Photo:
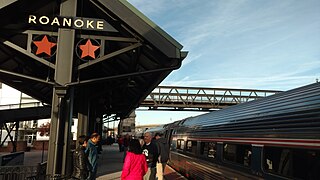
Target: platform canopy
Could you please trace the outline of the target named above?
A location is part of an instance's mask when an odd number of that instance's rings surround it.
[[[77,0],[77,17],[61,16],[60,4],[64,1],[36,0],[1,0],[0,8],[0,81],[46,104],[52,104],[53,87],[66,88],[74,87],[74,114],[80,111],[79,105],[82,98],[88,98],[90,105],[98,108],[101,113],[109,115],[114,114],[119,117],[127,117],[145,98],[150,92],[174,70],[180,68],[182,60],[186,57],[187,52],[182,51],[182,45],[175,40],[125,0]],[[68,71],[62,71],[57,73],[71,74],[72,82],[55,82],[56,60],[58,43],[58,38],[68,38],[59,36],[58,28],[63,28],[67,31],[75,28],[75,38],[69,39],[75,43],[75,48],[69,50],[73,52],[73,67]]]

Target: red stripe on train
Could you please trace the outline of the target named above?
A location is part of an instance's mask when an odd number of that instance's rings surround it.
[[[251,144],[264,145],[273,145],[284,146],[297,147],[297,146],[301,147],[316,148],[320,148],[320,140],[312,139],[304,139],[306,140],[300,139],[277,139],[259,138],[188,138],[188,140],[208,141],[227,142],[247,143]]]

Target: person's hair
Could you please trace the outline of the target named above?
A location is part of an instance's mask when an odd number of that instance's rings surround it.
[[[90,137],[91,138],[97,137],[100,136],[98,133],[92,133]]]
[[[88,137],[84,135],[82,135],[78,137],[79,143],[81,145],[83,145],[85,141],[88,141]]]
[[[128,151],[133,153],[136,154],[142,154],[142,149],[140,143],[138,139],[132,139],[129,143]]]
[[[84,143],[84,142],[88,142],[90,138],[91,137],[89,137],[85,135],[82,135],[78,137],[79,143],[81,145],[85,144]]]
[[[144,136],[147,135],[149,135],[152,139],[153,135],[151,132],[150,132],[146,132],[145,131]]]

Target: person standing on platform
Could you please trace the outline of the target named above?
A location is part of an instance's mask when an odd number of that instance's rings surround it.
[[[86,153],[88,157],[88,161],[90,165],[90,177],[87,179],[91,180],[95,180],[96,178],[97,168],[98,150],[96,146],[100,139],[100,135],[97,133],[93,133],[90,137],[86,150]]]
[[[158,156],[157,171],[157,175],[156,175],[158,180],[163,180],[163,175],[165,167],[169,158],[169,146],[166,142],[166,139],[162,137],[162,134],[156,132],[155,137],[158,148],[159,158]]]
[[[123,138],[120,134],[118,137],[119,153],[120,152],[124,151],[123,150]]]
[[[144,180],[155,180],[156,178],[156,165],[158,158],[158,152],[156,143],[153,141],[152,140],[152,135],[150,132],[146,132],[144,135],[144,140],[145,144],[142,147],[143,153],[146,157],[147,164],[148,166],[148,170],[145,176],[144,175]]]
[[[148,170],[148,168],[145,155],[142,154],[142,149],[138,139],[132,139],[129,143],[128,150],[124,163],[122,172],[121,176],[121,180],[142,180],[144,175],[145,175]]]
[[[88,165],[88,161],[85,151],[87,144],[88,139],[87,139],[85,135],[81,135],[78,140],[79,142],[79,146],[78,146],[73,154],[73,168],[72,179],[82,180],[86,180],[88,178],[89,172]]]
[[[124,162],[126,155],[128,149],[129,143],[131,140],[131,138],[129,134],[126,134],[123,141],[124,153],[123,158],[123,162]]]

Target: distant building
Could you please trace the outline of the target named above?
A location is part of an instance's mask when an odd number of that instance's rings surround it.
[[[13,88],[2,83],[0,83],[0,110],[3,109],[17,108],[30,107],[35,106],[32,104],[39,104],[40,102],[25,94]],[[45,135],[41,136],[39,130],[41,126],[49,122],[50,124],[51,119],[42,119],[38,120],[34,120],[26,121],[19,122],[19,127],[18,132],[17,141],[27,141],[28,146],[32,146],[33,141],[37,140],[38,141],[49,140],[49,136]],[[3,125],[0,123],[1,128],[0,129],[0,140],[1,142],[7,137],[7,138],[3,145],[6,146],[10,140],[7,136],[8,134]],[[78,120],[74,119],[72,124],[71,131],[73,135],[74,141],[77,137],[77,126]],[[10,133],[12,137],[15,137],[16,132],[15,127],[11,133]],[[6,123],[8,127],[12,127],[14,123]]]
[[[126,135],[124,134],[134,135],[135,131],[135,120],[136,116],[135,112],[132,112],[128,118],[121,120],[118,126],[118,131],[119,135]]]

